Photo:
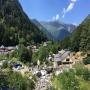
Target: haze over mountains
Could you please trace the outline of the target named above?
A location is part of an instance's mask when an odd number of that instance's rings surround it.
[[[62,40],[66,37],[70,35],[71,35],[71,34],[76,28],[76,26],[72,24],[66,24],[61,22],[57,20],[58,21],[48,21],[50,22],[42,21],[40,22],[35,19],[33,20],[32,20],[34,24],[36,24],[39,28],[40,29],[44,32],[45,32],[48,38],[54,40],[54,41],[58,41]]]
[[[54,40],[54,39],[51,33],[42,25],[41,24],[38,20],[34,19],[32,21],[40,30],[44,32],[44,33],[47,37],[49,40]]]

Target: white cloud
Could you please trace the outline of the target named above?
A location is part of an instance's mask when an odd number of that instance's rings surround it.
[[[78,24],[77,23],[73,23],[73,25],[78,26]]]
[[[73,9],[75,4],[77,1],[78,0],[71,0],[71,1],[67,8],[65,9],[64,7],[63,12],[63,16],[62,16],[64,19],[65,14],[72,10]]]
[[[78,0],[71,0],[72,2],[76,2]]]
[[[60,16],[59,18],[59,14],[56,15],[56,20],[59,20]]]
[[[59,14],[55,15],[57,16],[53,16],[52,20],[55,21],[59,20],[60,18]]]

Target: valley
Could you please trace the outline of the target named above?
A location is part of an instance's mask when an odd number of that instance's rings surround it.
[[[22,9],[22,5],[21,1],[17,0],[0,0],[0,90],[90,90],[90,15],[88,15],[85,18],[79,25],[67,24],[57,19],[59,19],[59,15],[56,15],[56,19],[49,21],[43,21],[35,19],[29,18],[25,12],[23,7]],[[71,0],[73,4],[77,1],[75,0]],[[64,10],[64,14],[66,14],[68,10],[65,12]],[[42,15],[45,17],[43,14]]]

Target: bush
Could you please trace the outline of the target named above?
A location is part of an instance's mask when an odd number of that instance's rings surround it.
[[[4,75],[2,75],[2,81],[0,78],[0,90],[2,90],[2,89],[4,86],[6,89],[3,89],[3,90],[7,90],[7,88],[7,86],[10,90],[14,90],[15,87],[15,90],[33,90],[34,89],[34,85],[35,85],[33,81],[32,80],[28,80],[25,76],[24,78],[20,73],[16,72],[9,72],[9,74],[8,72],[6,76]]]
[[[90,64],[90,56],[86,57],[83,61],[83,62],[85,65]]]
[[[90,72],[86,67],[83,71],[83,79],[87,81],[90,81]]]
[[[75,67],[76,75],[81,77],[83,75],[84,65],[84,64],[79,62],[77,63],[76,63],[74,67]]]
[[[75,71],[77,72],[75,74],[79,77],[83,78],[85,80],[89,81],[90,79],[90,71],[86,68],[85,68],[83,64],[78,63],[76,66]]]
[[[3,64],[2,68],[4,69],[8,67],[8,62],[5,61]]]
[[[24,45],[20,45],[19,48],[18,53],[19,51],[19,60],[25,63],[29,62],[30,63],[32,59],[32,53],[31,49],[28,50]]]
[[[83,56],[87,53],[83,52],[82,51],[81,56]]]
[[[10,54],[10,58],[14,58],[13,57],[17,58],[18,56],[18,52],[19,51],[15,50],[11,53]]]

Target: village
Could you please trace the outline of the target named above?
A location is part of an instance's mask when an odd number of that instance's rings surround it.
[[[76,64],[74,63],[81,62],[82,62],[83,58],[87,57],[85,56],[87,55],[81,56],[81,52],[79,52],[75,53],[68,50],[61,49],[63,50],[59,50],[57,54],[48,55],[47,59],[46,60],[52,63],[52,64],[48,66],[48,65],[45,64],[41,65],[39,60],[37,60],[37,65],[35,66],[31,65],[33,66],[28,66],[19,61],[12,61],[5,59],[1,60],[0,58],[0,70],[4,71],[3,70],[5,69],[2,69],[3,63],[7,62],[10,66],[12,66],[13,71],[16,72],[20,72],[23,76],[27,75],[28,79],[30,79],[31,80],[33,75],[35,75],[37,78],[37,84],[35,81],[36,85],[35,90],[46,90],[47,86],[48,88],[52,85],[51,80],[52,75],[55,74],[57,77],[60,73],[64,73],[62,72],[66,70],[68,71],[70,69],[74,69],[74,67],[72,67]],[[0,55],[4,55],[8,54],[12,52],[16,49],[18,49],[18,46],[12,47],[4,47],[3,44],[0,48]],[[38,50],[39,49],[35,46],[32,46],[32,50],[33,52],[37,52]],[[43,46],[47,46],[46,42],[45,44],[44,42]],[[26,47],[29,48],[29,46]]]

